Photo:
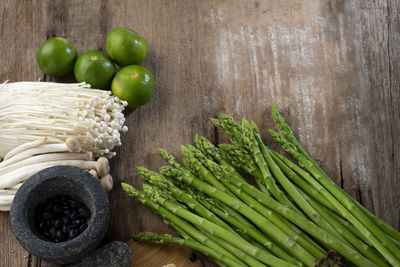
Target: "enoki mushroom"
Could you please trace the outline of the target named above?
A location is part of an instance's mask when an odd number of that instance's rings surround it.
[[[34,174],[46,168],[61,165],[66,165],[78,167],[86,170],[96,178],[106,191],[110,191],[113,186],[113,179],[109,173],[110,169],[108,159],[100,156],[97,160],[93,160],[93,152],[83,152],[77,140],[73,137],[69,137],[64,144],[59,140],[43,138],[20,145],[7,153],[5,159],[0,164],[0,211],[6,211],[10,210],[13,198],[21,184]]]
[[[6,154],[22,144],[29,142],[35,142],[40,143],[39,139],[45,137],[65,142],[68,137],[73,137],[78,141],[83,151],[92,151],[95,157],[104,155],[110,157],[115,156],[114,147],[121,145],[120,132],[126,132],[128,127],[124,125],[125,119],[122,112],[127,104],[111,94],[111,92],[97,89],[91,89],[87,83],[72,83],[68,84],[47,82],[16,82],[0,84],[0,159],[5,158]]]

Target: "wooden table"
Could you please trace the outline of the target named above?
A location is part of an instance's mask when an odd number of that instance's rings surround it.
[[[0,5],[0,81],[47,80],[36,66],[35,54],[40,44],[49,37],[57,36],[66,37],[74,43],[79,53],[91,49],[104,49],[106,36],[114,27],[127,26],[141,33],[148,41],[148,56],[143,65],[151,70],[156,80],[156,91],[150,103],[131,112],[127,118],[129,133],[123,136],[122,145],[112,163],[112,173],[115,180],[115,188],[110,194],[112,214],[107,240],[129,240],[129,234],[144,230],[165,227],[158,216],[123,192],[119,184],[122,180],[139,187],[142,182],[134,168],[139,165],[154,169],[165,164],[155,149],[162,146],[178,156],[180,144],[192,143],[195,134],[199,133],[216,142],[224,142],[228,139],[212,126],[209,119],[223,112],[240,119],[244,116],[258,123],[268,144],[272,143],[266,133],[267,127],[273,127],[269,109],[271,103],[277,103],[303,144],[334,180],[372,211],[398,229],[400,225],[400,120],[400,42],[399,1],[330,1],[326,0],[222,1],[166,1],[122,1],[92,0],[88,1],[44,0],[23,1],[19,0],[1,0]],[[50,266],[31,256],[17,243],[10,230],[8,213],[0,211],[0,266]],[[56,81],[73,81],[71,76]]]

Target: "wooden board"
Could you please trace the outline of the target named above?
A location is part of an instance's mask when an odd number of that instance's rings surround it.
[[[173,264],[177,267],[198,267],[202,266],[201,261],[191,262],[189,258],[191,251],[180,246],[172,244],[155,244],[142,242],[138,242],[131,240],[127,242],[131,249],[134,260],[131,265],[131,267],[146,267],[150,266],[159,267],[167,266],[169,264]]]
[[[227,138],[212,127],[208,119],[224,111],[238,119],[244,116],[258,123],[268,144],[272,143],[265,130],[273,125],[268,110],[271,103],[276,103],[283,111],[302,143],[335,181],[380,217],[398,229],[400,225],[400,159],[400,139],[397,134],[400,130],[400,75],[399,63],[400,57],[399,0],[350,1],[276,0],[269,1],[153,0],[146,1],[132,0],[87,0],[45,0],[41,1],[3,0],[0,5],[0,82],[45,79],[35,64],[35,53],[41,42],[52,36],[66,37],[74,43],[80,53],[89,49],[104,49],[104,41],[107,33],[117,26],[127,26],[140,32],[148,41],[149,53],[143,65],[152,71],[156,80],[156,92],[150,103],[131,112],[127,118],[129,133],[123,136],[123,144],[111,166],[116,185],[110,196],[113,214],[106,240],[128,240],[130,233],[162,227],[167,228],[160,218],[138,202],[128,197],[118,185],[122,181],[141,187],[142,181],[134,169],[138,164],[155,170],[164,163],[155,148],[161,146],[179,156],[179,144],[192,143],[194,134],[199,133],[216,142],[225,142]],[[0,213],[0,266],[52,266],[28,255],[11,235],[7,213]],[[70,76],[57,81],[72,81]]]
[[[192,262],[189,258],[192,253],[190,249],[177,245],[173,244],[155,244],[146,242],[142,242],[133,240],[129,240],[127,243],[131,250],[134,261],[132,263],[131,267],[149,267],[147,266],[161,267],[170,264],[175,264],[176,267],[198,267],[203,266],[202,259],[196,255],[197,259],[196,261]],[[166,231],[158,230],[153,230],[150,232],[163,233]]]

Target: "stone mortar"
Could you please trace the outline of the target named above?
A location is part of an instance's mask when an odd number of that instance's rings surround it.
[[[60,264],[67,264],[80,260],[99,245],[103,238],[107,230],[110,215],[109,202],[106,193],[97,179],[87,172],[80,168],[69,166],[55,166],[41,171],[34,175],[25,182],[16,193],[10,212],[10,221],[12,230],[17,239],[26,250],[37,257],[49,262]],[[57,195],[68,195],[72,198],[82,202],[91,210],[91,217],[88,222],[88,226],[80,235],[73,239],[65,242],[56,243],[47,240],[39,233],[34,224],[34,212],[37,205],[44,202],[49,198]]]

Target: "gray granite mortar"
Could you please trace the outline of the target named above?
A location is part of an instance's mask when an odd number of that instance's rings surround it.
[[[127,244],[120,241],[114,241],[95,250],[82,260],[78,262],[67,265],[66,267],[127,267],[131,266],[132,260],[132,255],[130,249]]]
[[[107,230],[110,214],[109,203],[107,195],[97,179],[87,172],[80,168],[69,166],[58,166],[45,169],[34,175],[25,182],[16,193],[10,212],[10,221],[12,230],[17,239],[26,250],[37,257],[49,262],[60,264],[66,264],[78,261],[83,258],[100,244]],[[46,240],[38,231],[34,225],[34,211],[37,205],[44,202],[49,198],[56,195],[68,195],[72,198],[82,202],[91,210],[91,217],[88,223],[88,227],[77,237],[69,241],[57,243]]]

